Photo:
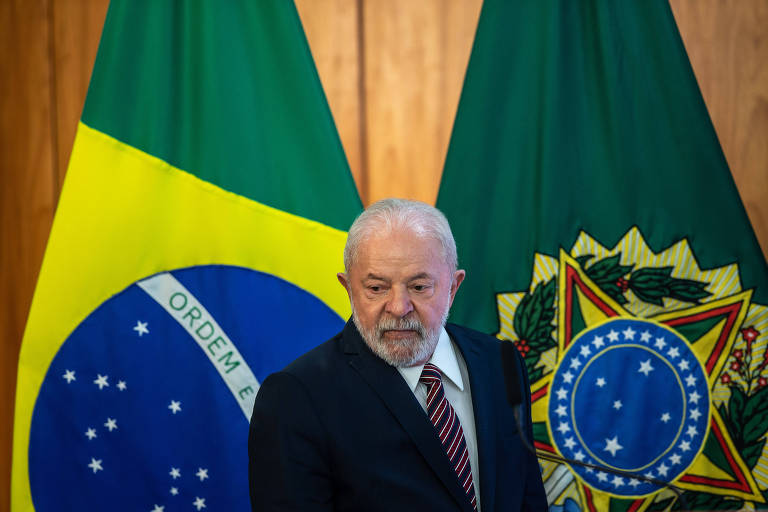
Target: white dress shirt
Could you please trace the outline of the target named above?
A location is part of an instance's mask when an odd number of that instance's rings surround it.
[[[480,510],[479,470],[475,422],[471,392],[466,364],[460,352],[456,348],[445,329],[443,328],[434,352],[429,362],[440,368],[445,396],[457,414],[463,430],[469,456],[478,511]],[[427,386],[419,381],[424,365],[410,367],[398,367],[397,369],[405,380],[426,413]]]

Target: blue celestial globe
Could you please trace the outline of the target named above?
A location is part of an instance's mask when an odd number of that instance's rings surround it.
[[[633,318],[615,318],[584,330],[572,342],[563,356],[552,380],[548,407],[549,429],[556,448],[565,457],[666,482],[673,482],[690,466],[701,448],[709,427],[710,407],[708,382],[703,368],[686,340],[671,328],[651,321]],[[630,497],[646,496],[657,491],[659,487],[640,478],[615,475],[608,472],[573,465],[572,470],[591,487],[619,496]]]
[[[317,297],[275,276],[239,267],[212,265],[182,269],[154,276],[128,287],[99,306],[64,341],[47,371],[34,408],[29,443],[29,473],[33,504],[37,511],[92,510],[169,512],[173,510],[249,510],[247,444],[249,412],[259,382],[303,353],[336,334],[343,326],[343,320]],[[165,302],[161,293],[172,286]]]

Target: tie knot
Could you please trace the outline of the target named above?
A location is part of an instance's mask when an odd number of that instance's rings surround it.
[[[424,367],[421,376],[419,380],[428,386],[441,382],[441,373],[438,367],[431,363],[427,363]]]

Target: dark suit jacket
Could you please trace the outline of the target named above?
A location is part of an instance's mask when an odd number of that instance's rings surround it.
[[[429,419],[397,370],[372,354],[350,320],[339,335],[302,356],[280,372],[270,375],[263,383],[257,395],[249,432],[249,477],[253,511],[460,511],[471,512],[470,506]],[[468,370],[475,417],[479,465],[479,485],[482,511],[546,511],[547,505],[537,460],[521,444],[512,411],[506,401],[498,339],[451,324],[445,327],[460,350]],[[526,394],[524,413],[528,439],[532,439],[529,387],[522,359],[518,357],[522,388]]]

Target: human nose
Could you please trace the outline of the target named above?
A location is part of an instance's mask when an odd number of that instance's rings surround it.
[[[401,318],[405,316],[413,310],[413,305],[409,295],[405,287],[393,287],[391,291],[390,297],[386,305],[386,312],[396,317]]]

